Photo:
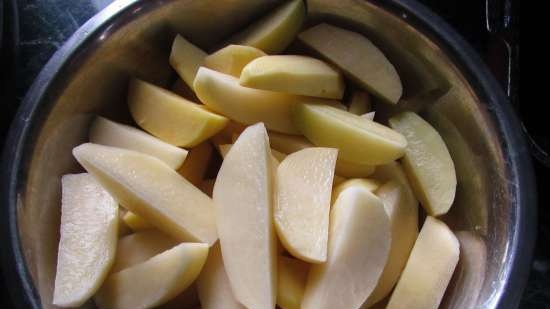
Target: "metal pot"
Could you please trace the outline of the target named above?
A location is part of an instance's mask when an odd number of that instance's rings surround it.
[[[405,85],[405,101],[402,106],[418,111],[440,131],[450,150],[456,165],[459,182],[456,201],[451,213],[442,218],[456,231],[462,230],[462,261],[446,294],[442,308],[516,308],[527,278],[535,239],[536,194],[530,158],[519,123],[500,88],[483,63],[467,43],[442,20],[417,2],[409,0],[309,0],[310,24],[323,20],[364,33],[380,47],[397,67]],[[206,50],[212,50],[223,39],[280,2],[273,0],[121,0],[112,4],[82,26],[50,60],[31,87],[13,123],[5,149],[2,190],[2,254],[12,296],[21,308],[55,308],[51,305],[57,251],[60,210],[60,176],[80,169],[71,154],[71,148],[87,140],[87,128],[91,115],[100,114],[119,119],[128,118],[125,96],[128,77],[135,76],[165,86],[175,76],[167,62],[171,40],[178,32]],[[95,308],[91,301],[86,307]]]

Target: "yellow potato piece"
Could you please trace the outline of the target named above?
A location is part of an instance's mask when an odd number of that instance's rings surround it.
[[[285,154],[272,149],[271,150],[272,158],[275,162],[276,160],[277,165],[287,157],[287,155]],[[225,157],[231,148],[232,146],[232,144],[225,144],[219,146],[219,151],[222,158],[226,158]]]
[[[438,308],[447,286],[451,278],[458,261],[460,248],[458,240],[455,236],[444,223],[432,217],[427,217],[415,243],[407,263],[393,292],[387,307],[389,309],[403,308],[412,309],[434,309]]]
[[[268,138],[264,125],[260,123],[249,127],[243,132],[227,154],[218,173],[214,189],[213,197],[216,210],[216,220],[223,257],[224,264],[235,298],[248,309],[261,309],[274,308],[276,300],[276,238],[273,223],[273,170]]]
[[[371,41],[361,34],[340,28],[324,23],[322,23],[303,32],[299,35],[299,39],[306,45],[337,66],[353,80],[374,95],[388,103],[396,104],[402,95],[403,89],[400,79],[395,68],[386,57]]]
[[[217,243],[210,249],[210,253],[203,269],[197,281],[197,285],[201,306],[205,309],[247,309],[235,299],[225,270],[219,243]]]
[[[404,153],[407,141],[403,135],[391,129],[380,124],[330,106],[310,104],[297,104],[293,110],[294,123],[300,131],[304,135],[317,146],[337,148],[342,159],[351,163],[370,165],[385,164],[401,157]]]
[[[125,210],[119,207],[118,222],[118,236],[119,240],[120,238],[132,233],[133,233],[133,230],[128,227],[124,221],[123,218],[125,214]]]
[[[188,156],[181,167],[176,171],[187,180],[197,187],[201,185],[205,174],[212,157],[213,148],[209,142],[204,142],[190,149]]]
[[[259,49],[250,46],[236,45],[229,45],[206,57],[204,61],[204,66],[213,70],[239,78],[242,71],[245,66],[255,59],[267,55]]]
[[[154,256],[172,248],[178,244],[177,241],[163,233],[155,229],[146,230],[137,232],[119,239],[116,250],[117,253],[115,261],[111,269],[111,273],[115,273],[122,270],[143,262]]]
[[[363,115],[369,113],[372,109],[372,105],[370,96],[367,91],[359,90],[355,90],[352,95],[349,105],[348,111],[356,115]]]
[[[391,241],[390,223],[381,201],[372,193],[361,187],[350,187],[341,193],[331,209],[328,255],[327,262],[322,264],[313,264],[310,270],[302,303],[301,309],[359,308],[376,286],[388,257]]]
[[[259,89],[299,95],[341,100],[343,96],[345,88],[344,80],[339,72],[322,61],[311,57],[290,55],[278,55],[261,57],[250,62],[242,71],[240,78],[240,84],[244,86]]]
[[[284,4],[255,23],[251,24],[246,29],[229,39],[229,42],[244,45],[252,46],[260,49],[269,54],[277,54],[285,50],[294,39],[301,27],[306,17],[306,8],[303,0],[291,0]]]
[[[410,253],[413,247],[418,234],[418,202],[406,192],[407,188],[395,181],[390,181],[376,190],[377,196],[382,200],[385,210],[389,217],[392,231],[392,242],[388,260],[377,286],[367,301],[363,308],[367,308],[381,300],[388,295],[396,283],[407,262]]]
[[[130,111],[136,123],[142,128],[148,132],[166,142],[177,146],[188,147],[194,146],[209,138],[217,133],[224,128],[228,121],[225,117],[215,114],[207,110],[200,105],[189,101],[169,91],[140,80],[135,79],[130,82],[128,97],[128,103]]]
[[[290,154],[297,151],[307,148],[315,147],[310,141],[301,136],[282,134],[274,132],[270,132],[269,135],[272,148],[286,154]],[[373,165],[352,163],[339,157],[336,164],[336,175],[346,178],[351,178],[366,177],[370,175],[374,172],[375,168]]]
[[[114,262],[117,242],[118,222],[118,204],[100,185],[91,175],[83,173],[62,176],[62,189],[60,237],[53,301],[54,305],[65,307],[78,307],[85,303],[100,287],[107,275],[111,266]]]
[[[148,222],[148,221],[136,214],[130,211],[128,211],[123,217],[124,223],[134,231],[140,231],[154,228],[154,226]]]
[[[341,193],[348,188],[356,186],[362,187],[371,192],[375,192],[380,186],[380,184],[377,180],[362,178],[351,179],[345,180],[338,185],[333,188],[332,195],[332,200],[331,204],[333,204]]]
[[[277,305],[283,309],[300,309],[309,270],[309,265],[303,261],[283,256],[279,256],[278,261],[278,278],[277,301]]]
[[[425,209],[430,215],[437,216],[442,215],[448,212],[454,200],[456,192],[457,180],[454,164],[449,152],[443,140],[437,131],[427,122],[415,113],[410,112],[406,112],[393,117],[389,120],[390,126],[404,135],[409,142],[403,160],[403,165],[416,195]]]
[[[164,162],[173,169],[179,168],[187,156],[188,152],[187,150],[174,146],[133,127],[117,123],[102,117],[97,117],[90,128],[89,136],[90,142],[103,145],[133,150],[147,154],[156,157]]]
[[[334,177],[333,184],[333,188],[341,184],[346,181],[346,179],[340,176],[336,175]]]
[[[369,120],[374,121],[374,120],[376,113],[374,112],[371,112],[361,115],[362,118]]]
[[[287,251],[294,256],[305,261],[313,263],[321,263],[326,261],[329,223],[329,216],[332,186],[335,164],[338,153],[336,149],[315,147],[301,150],[287,156],[278,167],[276,175],[276,193],[274,213],[274,222],[279,239]]]
[[[81,165],[96,178],[115,199],[127,209],[142,217],[159,229],[178,240],[185,241],[192,240],[212,244],[217,240],[213,200],[206,195],[161,161],[153,157],[133,151],[112,147],[86,143],[73,149],[73,154]]]
[[[146,261],[110,275],[94,298],[99,308],[120,309],[145,309],[154,307],[162,304],[175,297],[186,289],[198,276],[206,260],[208,253],[208,245],[200,243],[184,243],[157,255]]]
[[[267,128],[280,132],[292,134],[298,133],[292,121],[291,117],[292,107],[298,103],[304,102],[309,103],[330,104],[335,105],[339,102],[286,94],[244,87],[239,84],[239,80],[232,76],[201,67],[195,80],[195,91],[200,100],[210,109],[226,116],[237,122],[250,125],[263,121]]]
[[[178,34],[174,40],[169,60],[170,64],[176,71],[183,81],[193,90],[193,83],[197,72],[200,66],[202,66],[207,55],[204,51],[194,45]]]

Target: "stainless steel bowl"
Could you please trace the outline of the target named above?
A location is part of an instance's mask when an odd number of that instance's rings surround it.
[[[323,19],[364,33],[383,49],[397,67],[405,85],[406,106],[420,112],[442,133],[455,161],[459,182],[456,201],[450,214],[444,218],[453,229],[466,231],[461,264],[445,297],[443,308],[516,308],[526,281],[535,239],[536,194],[530,159],[519,124],[499,86],[470,46],[442,20],[420,4],[410,0],[308,0],[311,24]],[[106,8],[77,31],[46,65],[28,92],[13,124],[4,154],[2,209],[2,253],[12,295],[21,308],[54,308],[51,304],[55,269],[60,211],[60,176],[80,169],[70,153],[72,148],[85,140],[90,115],[101,114],[120,119],[128,118],[125,97],[128,77],[136,76],[161,85],[165,84],[175,76],[167,61],[171,41],[176,33],[180,33],[204,49],[211,50],[224,38],[280,2],[262,0],[119,0]],[[95,308],[91,301],[86,307]]]

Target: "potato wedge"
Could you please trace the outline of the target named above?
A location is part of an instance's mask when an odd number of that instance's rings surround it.
[[[259,49],[250,46],[238,45],[229,45],[206,57],[204,61],[204,66],[213,70],[239,78],[244,67],[253,60],[268,55]]]
[[[193,90],[193,83],[197,72],[200,66],[202,66],[207,55],[205,52],[178,34],[173,41],[171,53],[169,59],[170,64],[176,71],[183,81]]]
[[[279,256],[278,261],[278,278],[277,301],[277,305],[283,309],[300,309],[309,270],[309,265],[302,261],[296,259],[283,256]]]

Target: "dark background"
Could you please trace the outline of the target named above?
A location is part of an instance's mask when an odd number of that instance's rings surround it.
[[[0,0],[0,13],[4,10],[3,32],[1,39],[8,48],[2,50],[2,78],[0,103],[3,109],[0,125],[0,139],[3,145],[3,139],[14,111],[37,74],[50,57],[79,26],[101,9],[113,0],[16,0],[20,27],[19,31],[11,27],[13,19],[8,0]],[[550,142],[549,134],[543,128],[542,113],[530,110],[530,104],[520,104],[520,61],[519,34],[520,14],[519,1],[507,0],[419,0],[431,8],[445,19],[466,38],[482,56],[510,95],[512,103],[518,112],[534,142],[547,149]],[[530,277],[520,308],[550,308],[550,253],[547,246],[541,245],[550,241],[550,212],[539,206],[539,226],[538,243]],[[539,205],[546,205],[549,200],[549,193],[543,191],[542,186],[550,181],[550,169],[535,160],[535,168],[539,185]],[[0,308],[12,309],[6,288],[10,283],[0,279]],[[13,33],[18,33],[19,41],[10,39]],[[543,154],[539,151],[538,158],[543,159]],[[11,49],[10,46],[17,45],[18,49]],[[490,12],[487,20],[486,11]]]

